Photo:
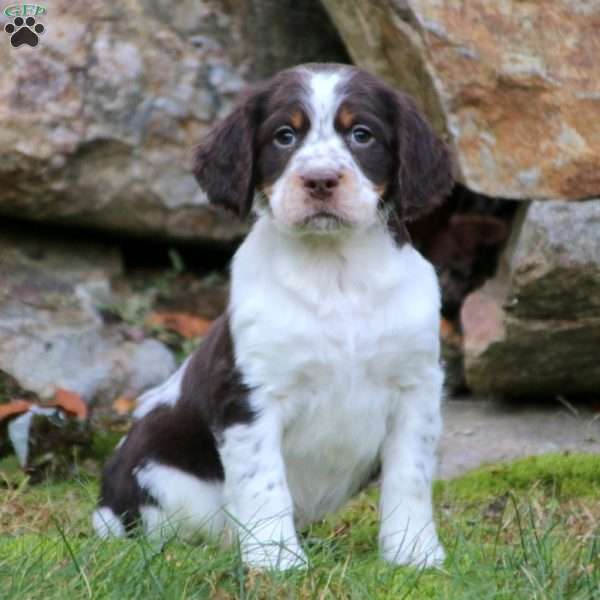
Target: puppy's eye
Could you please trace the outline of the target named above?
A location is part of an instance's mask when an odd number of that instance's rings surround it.
[[[359,145],[368,145],[372,141],[374,137],[372,133],[369,128],[363,125],[355,125],[351,131],[351,138],[353,142]]]
[[[297,139],[297,135],[295,131],[292,127],[288,126],[282,126],[276,130],[274,136],[274,140],[277,145],[283,147],[291,147],[296,143]]]

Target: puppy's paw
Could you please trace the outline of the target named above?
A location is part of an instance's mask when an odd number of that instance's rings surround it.
[[[443,565],[445,558],[445,552],[435,535],[423,538],[419,537],[411,539],[407,537],[399,541],[391,539],[387,540],[383,539],[380,545],[382,558],[389,563],[401,566],[411,566],[423,568],[440,567]]]
[[[243,561],[247,566],[255,569],[284,571],[292,569],[305,569],[308,565],[308,561],[303,551],[299,545],[293,545],[287,546],[274,542],[266,544],[254,544],[243,549]]]

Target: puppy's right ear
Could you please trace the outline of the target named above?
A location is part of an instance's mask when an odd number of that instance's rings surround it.
[[[212,204],[220,205],[234,212],[243,220],[251,210],[255,184],[254,175],[255,134],[258,124],[261,93],[255,90],[240,101],[229,116],[215,125],[195,150],[193,172],[202,189],[206,192]]]

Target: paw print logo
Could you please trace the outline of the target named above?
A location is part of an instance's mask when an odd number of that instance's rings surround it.
[[[11,36],[10,39],[11,45],[16,48],[25,44],[34,47],[38,45],[40,35],[44,33],[45,27],[40,23],[36,23],[35,18],[30,16],[25,19],[19,16],[14,19],[12,23],[8,23],[5,27],[5,32]]]

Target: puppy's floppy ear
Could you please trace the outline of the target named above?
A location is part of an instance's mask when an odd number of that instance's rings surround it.
[[[391,187],[390,195],[395,204],[398,215],[402,220],[411,220],[430,211],[448,195],[453,185],[452,164],[450,154],[446,145],[435,133],[419,112],[413,101],[405,95],[398,93],[395,97],[395,139],[397,158],[397,178]]]
[[[232,112],[224,119],[216,124],[195,150],[193,172],[202,189],[206,192],[211,203],[222,206],[234,212],[242,219],[246,217],[251,209],[255,185],[254,174],[255,135],[258,122],[258,115],[261,95],[259,90],[255,90],[240,100]]]

